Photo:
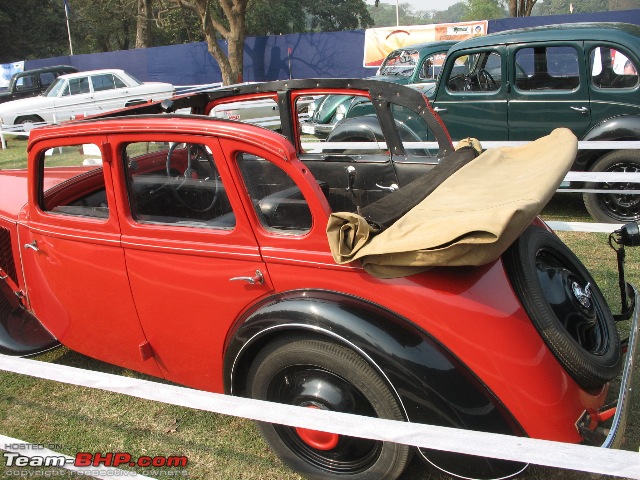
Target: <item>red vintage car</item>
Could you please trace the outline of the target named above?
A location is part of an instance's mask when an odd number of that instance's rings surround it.
[[[444,127],[421,93],[404,86],[365,80],[302,80],[230,87],[135,107],[106,115],[33,130],[28,145],[28,169],[0,171],[0,348],[5,355],[30,355],[60,344],[97,359],[199,389],[363,415],[560,441],[616,446],[622,439],[635,340],[620,340],[614,320],[632,320],[632,333],[638,328],[634,289],[621,278],[622,312],[614,317],[589,272],[540,219],[534,219],[495,259],[469,266],[436,266],[403,276],[373,276],[359,260],[336,263],[327,236],[327,225],[334,212],[370,212],[372,206],[401,204],[394,198],[425,177],[447,182],[446,166],[459,157]],[[311,479],[399,478],[414,451],[407,446],[261,423],[264,438],[289,466]],[[347,146],[327,145],[300,134],[301,103],[324,94],[362,95],[370,102],[387,141],[353,137]],[[526,465],[421,449],[416,453],[445,472],[464,478],[504,478],[519,473]],[[209,112],[229,102],[271,101],[281,121],[276,130],[210,117]],[[637,242],[637,227],[631,224],[610,237],[621,260],[626,246]],[[623,372],[617,408],[603,412],[610,383]],[[171,113],[188,108],[192,114]]]

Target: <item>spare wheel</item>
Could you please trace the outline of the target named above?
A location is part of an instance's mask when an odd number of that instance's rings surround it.
[[[541,336],[560,363],[575,381],[583,388],[588,390],[600,388],[618,375],[621,367],[621,350],[619,337],[613,316],[600,290],[584,265],[556,235],[540,227],[530,226],[504,254],[503,260],[512,285],[528,315]]]

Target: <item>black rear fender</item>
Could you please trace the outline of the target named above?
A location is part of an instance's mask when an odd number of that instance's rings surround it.
[[[358,353],[378,371],[398,397],[409,421],[508,434],[522,434],[522,430],[500,402],[462,363],[434,339],[413,324],[376,305],[337,293],[321,291],[298,291],[272,297],[262,302],[240,320],[228,342],[224,362],[225,391],[235,395],[246,395],[245,378],[252,361],[263,346],[277,337],[297,332],[305,332],[310,336],[319,336],[346,346]]]
[[[640,115],[623,115],[625,116],[614,117],[599,123],[591,128],[579,141],[635,141],[640,140]],[[611,150],[579,150],[572,169],[578,171],[589,171],[600,157]]]

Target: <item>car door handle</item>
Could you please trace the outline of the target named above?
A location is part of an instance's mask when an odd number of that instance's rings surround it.
[[[39,251],[39,249],[37,245],[37,241],[35,239],[33,242],[25,244],[24,247],[26,249],[31,249],[37,252]]]
[[[437,113],[447,112],[446,111],[448,110],[445,108],[443,108],[436,106],[432,109]]]
[[[571,106],[573,107],[569,107],[573,110],[584,115],[588,114],[589,110],[587,107],[575,107]]]
[[[231,281],[245,281],[250,284],[252,285],[259,284],[263,284],[264,282],[264,277],[261,271],[260,270],[256,270],[255,275],[254,277],[245,276],[233,277],[228,280]]]
[[[383,186],[376,183],[375,186],[383,190],[387,190],[388,191],[393,192],[399,189],[399,187],[398,185],[394,183],[389,186]]]

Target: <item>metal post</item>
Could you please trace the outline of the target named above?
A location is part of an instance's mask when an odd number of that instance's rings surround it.
[[[67,0],[64,0],[63,3],[64,10],[65,12],[66,22],[68,33],[68,38],[70,50],[70,55],[73,56],[73,52],[71,36],[70,30],[69,17],[69,6]]]

